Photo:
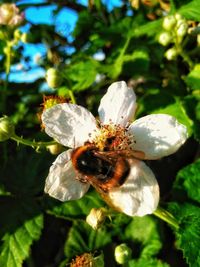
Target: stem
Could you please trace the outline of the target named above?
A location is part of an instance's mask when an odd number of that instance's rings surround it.
[[[15,134],[10,138],[13,140],[24,145],[33,147],[34,148],[39,148],[44,147],[54,144],[58,143],[56,141],[42,142],[43,141],[37,142],[35,140],[31,141],[23,138],[24,137],[20,137]]]
[[[178,222],[173,215],[164,209],[160,207],[159,206],[156,210],[155,212],[154,210],[154,215],[161,219],[169,224],[177,230],[179,229],[179,225]]]
[[[187,53],[185,53],[181,48],[180,53],[180,54],[185,62],[189,65],[191,71],[192,68],[193,70],[194,65],[192,60],[190,58]]]
[[[178,36],[176,36],[175,42],[175,46],[179,54],[188,65],[191,71],[193,69],[194,65],[193,61],[190,58],[188,54],[184,51],[184,47],[186,42],[186,39],[184,43],[182,43],[178,40]]]
[[[5,71],[6,75],[3,88],[2,93],[2,113],[5,113],[6,112],[5,108],[6,109],[7,91],[8,84],[9,80],[9,76],[11,63],[11,47],[9,43],[7,45],[7,49],[5,65]]]
[[[69,95],[73,104],[76,104],[76,101],[72,90],[69,90]]]

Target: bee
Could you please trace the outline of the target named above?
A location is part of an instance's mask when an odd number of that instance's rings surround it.
[[[74,167],[78,174],[78,179],[80,176],[80,181],[84,182],[88,182],[96,188],[104,193],[106,193],[113,188],[121,186],[126,180],[130,172],[130,166],[128,158],[133,157],[136,153],[125,150],[109,151],[99,151],[98,148],[90,144],[86,144],[75,149],[72,153],[71,157],[72,163]]]

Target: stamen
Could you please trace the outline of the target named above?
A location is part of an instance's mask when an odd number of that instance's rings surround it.
[[[123,150],[129,150],[131,149],[132,141],[128,133],[128,125],[125,127],[120,126],[122,125],[110,123],[111,124],[101,125],[97,135],[95,137],[93,141],[94,145],[99,148],[100,151],[104,151]]]

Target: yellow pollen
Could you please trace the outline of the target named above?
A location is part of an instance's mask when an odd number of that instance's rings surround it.
[[[100,131],[99,131],[97,136],[94,138],[94,142],[95,146],[99,148],[100,151],[105,151],[122,150],[130,150],[131,141],[127,131],[127,128],[125,128],[119,125],[109,124],[105,125],[100,125]]]
[[[93,258],[91,254],[89,253],[85,253],[79,256],[76,256],[76,259],[71,261],[73,262],[72,263],[71,262],[70,267],[89,267],[93,266]]]
[[[62,97],[56,96],[44,96],[43,99],[43,103],[41,104],[43,107],[43,111],[52,107],[58,104],[64,103],[68,103],[69,101],[69,100]]]

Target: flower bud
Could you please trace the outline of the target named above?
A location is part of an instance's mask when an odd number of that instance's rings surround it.
[[[100,208],[92,208],[89,214],[86,218],[86,222],[95,230],[99,229],[104,222],[106,217],[105,210],[106,209]]]
[[[57,143],[55,144],[54,144],[47,146],[47,148],[52,155],[57,155],[61,153],[62,149],[62,145],[61,145]]]
[[[46,79],[49,86],[49,87],[54,88],[55,88],[59,87],[62,82],[62,78],[59,71],[58,70],[54,68],[51,68],[47,70],[46,75]]]
[[[183,19],[182,15],[178,13],[177,13],[174,15],[176,20],[178,21]]]
[[[173,29],[176,24],[176,20],[175,16],[171,15],[167,16],[166,16],[163,21],[163,24],[162,25],[165,30],[170,31]]]
[[[180,20],[178,24],[177,22],[177,30],[176,33],[177,31],[177,36],[182,37],[186,34],[188,29],[188,25],[186,21],[185,20],[181,20],[181,22]]]
[[[160,34],[158,40],[158,41],[161,45],[166,46],[171,42],[172,38],[171,34],[168,32],[164,32]]]
[[[1,118],[0,119],[0,142],[8,140],[8,139],[14,135],[15,129],[14,125],[9,118],[10,117],[5,116]]]
[[[120,245],[118,245],[115,249],[115,254],[114,252],[115,259],[118,264],[124,264],[131,259],[132,250],[124,243]]]
[[[173,47],[169,49],[165,52],[165,57],[169,60],[174,60],[177,56],[178,55],[177,51],[175,47]]]

